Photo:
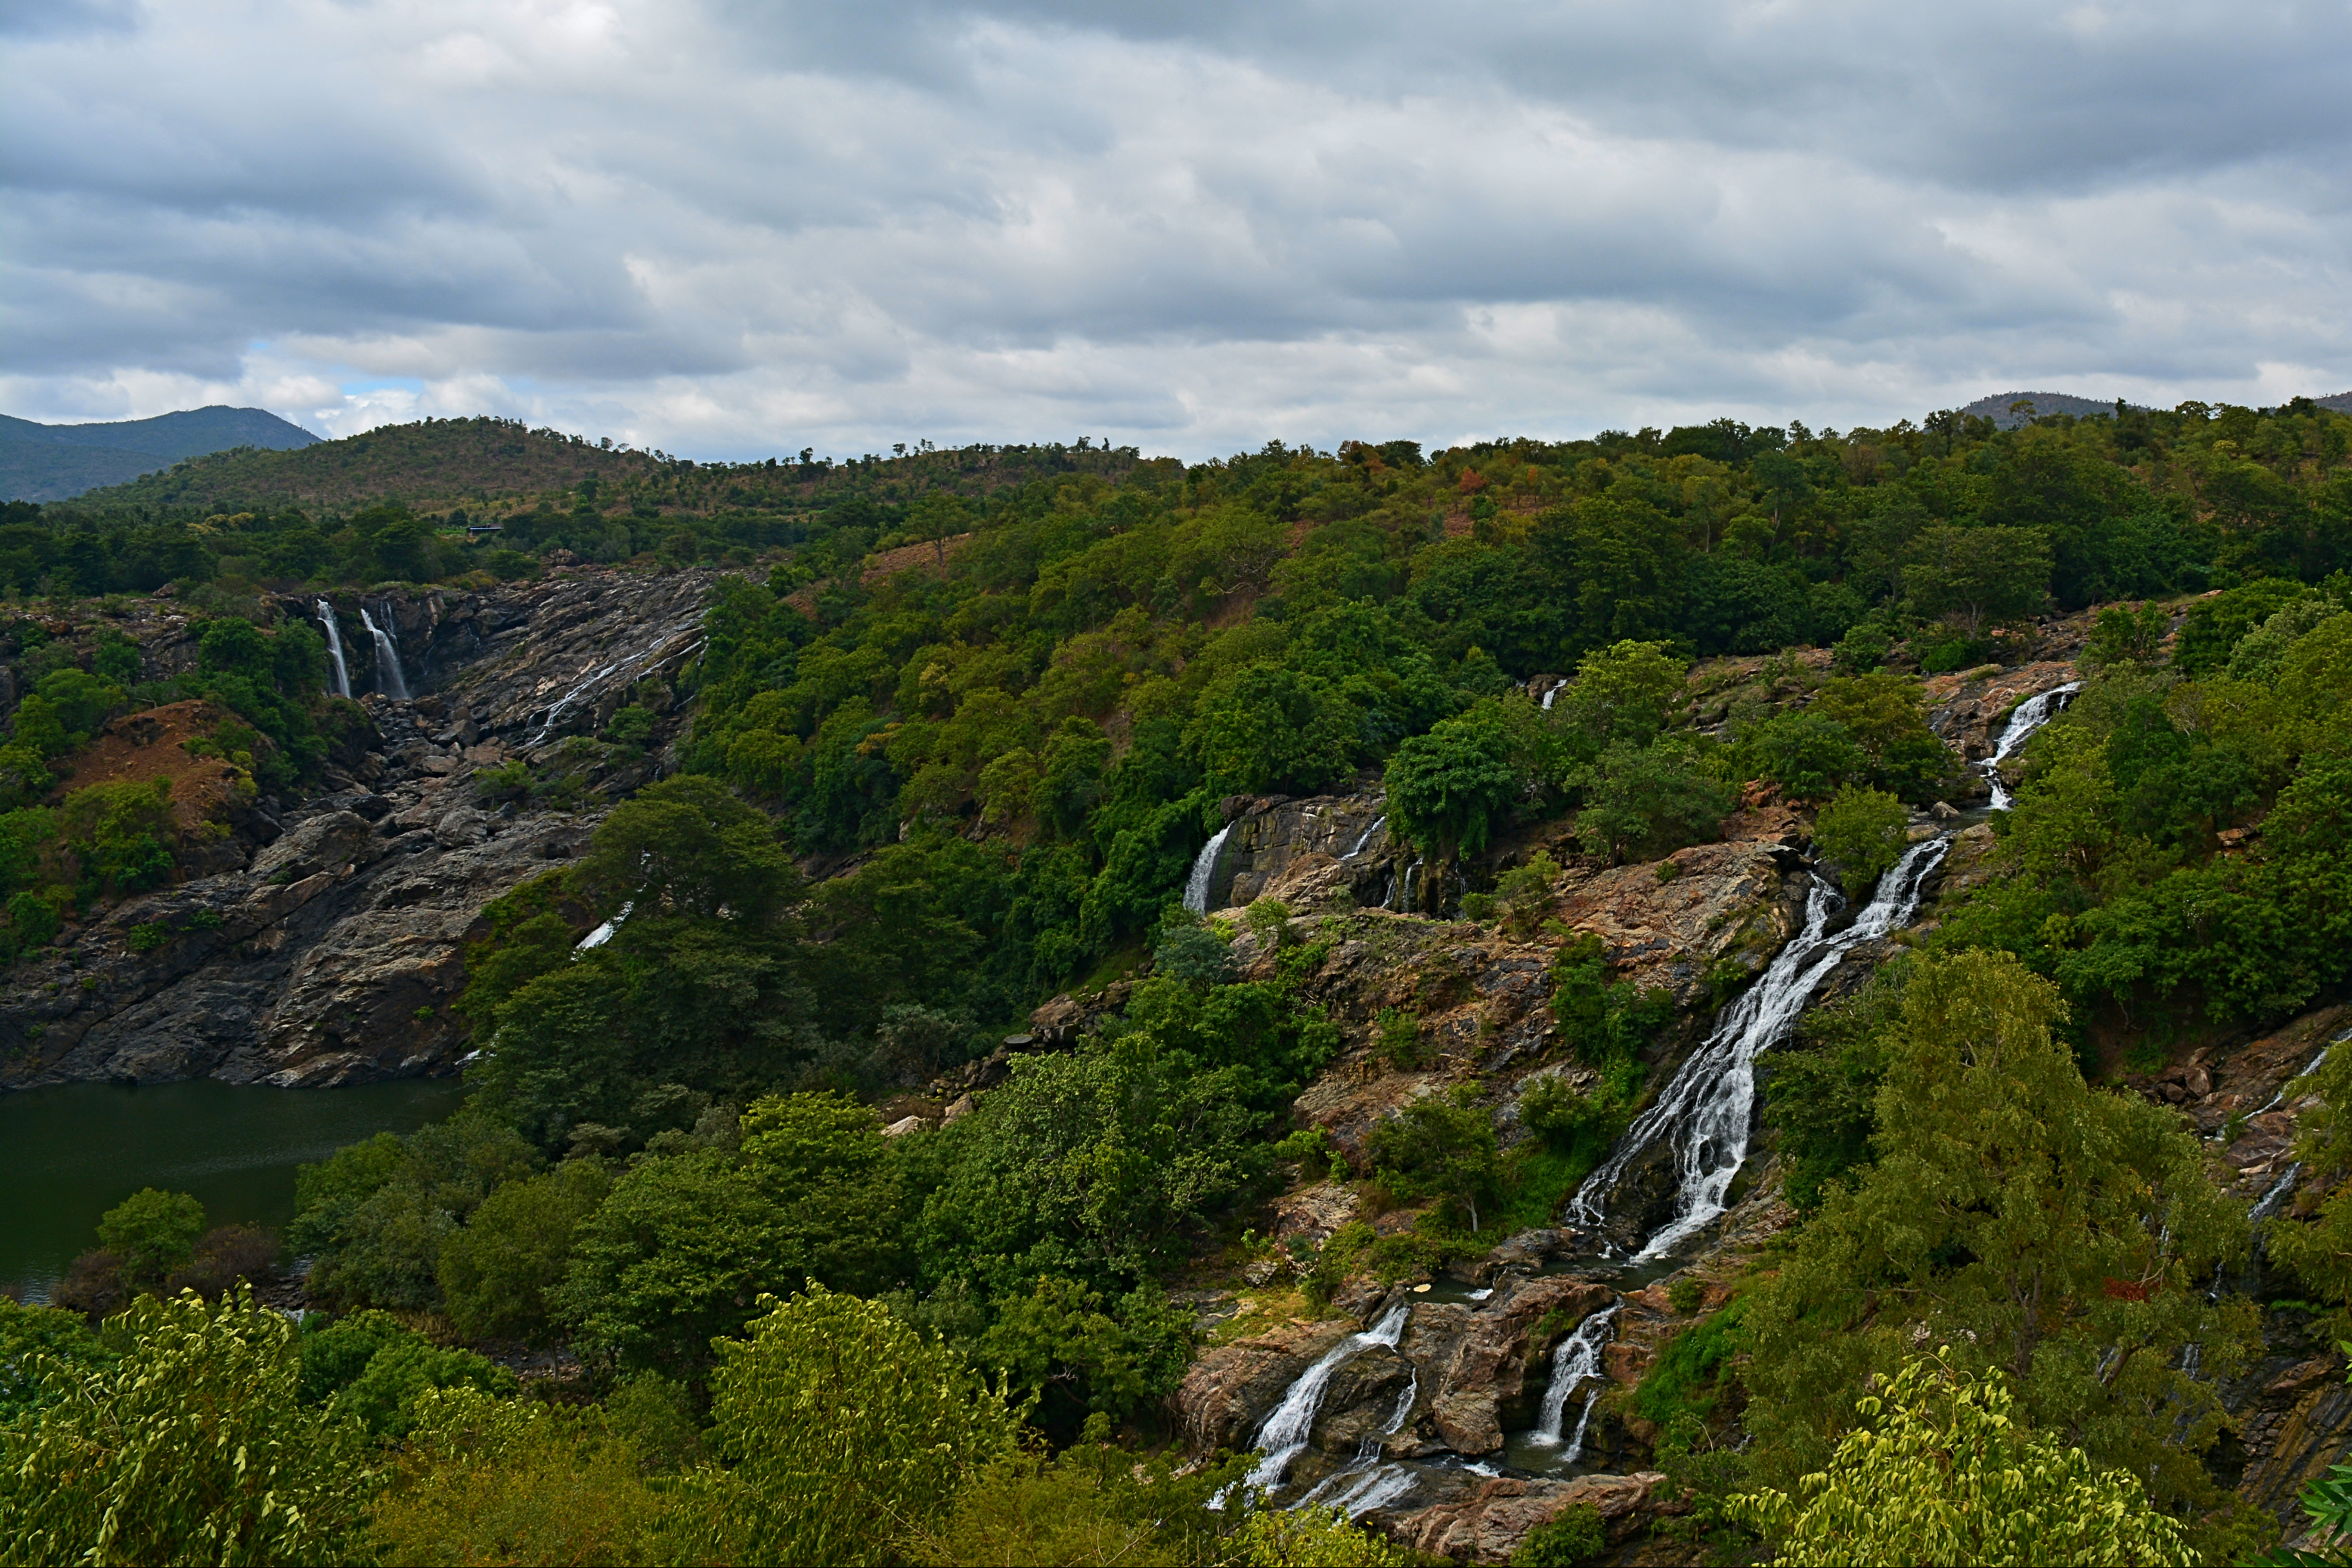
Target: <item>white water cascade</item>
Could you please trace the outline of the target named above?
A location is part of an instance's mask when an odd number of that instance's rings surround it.
[[[1544,1448],[1560,1447],[1567,1404],[1576,1391],[1588,1383],[1594,1385],[1584,1402],[1575,1433],[1561,1456],[1562,1462],[1573,1462],[1580,1455],[1592,1411],[1601,1391],[1601,1355],[1610,1339],[1620,1307],[1612,1307],[1591,1314],[1556,1348],[1551,1360],[1550,1380],[1540,1406],[1538,1422],[1528,1440]]]
[[[1386,819],[1384,814],[1376,817],[1365,829],[1354,845],[1341,859],[1343,862],[1353,859],[1362,853],[1373,834],[1384,825]]]
[[[1224,843],[1232,831],[1232,825],[1228,824],[1213,834],[1199,853],[1191,870],[1182,901],[1185,908],[1197,915],[1206,914],[1216,867]]]
[[[1976,766],[1990,786],[1992,810],[2008,810],[2012,801],[1999,775],[1998,768],[2033,733],[2063,709],[2081,688],[2081,682],[2071,682],[2028,698],[2013,709],[1991,756]]]
[[[1340,1365],[1371,1347],[1394,1348],[1401,1339],[1409,1315],[1409,1307],[1399,1306],[1391,1310],[1371,1328],[1349,1336],[1328,1352],[1295,1381],[1258,1431],[1255,1446],[1265,1456],[1245,1479],[1249,1487],[1264,1490],[1280,1485],[1292,1461],[1304,1450],[1331,1378]]]
[[[1670,1143],[1677,1180],[1675,1218],[1649,1238],[1635,1258],[1644,1260],[1661,1256],[1726,1211],[1728,1190],[1746,1157],[1754,1113],[1756,1057],[1789,1034],[1815,988],[1849,949],[1907,925],[1918,909],[1922,884],[1949,850],[1948,836],[1914,844],[1879,883],[1874,896],[1850,926],[1831,936],[1826,925],[1840,903],[1834,890],[1817,877],[1809,894],[1804,928],[1782,948],[1754,986],[1734,1003],[1708,1040],[1686,1060],[1660,1097],[1629,1128],[1609,1157],[1581,1186],[1570,1206],[1580,1223],[1599,1225],[1629,1166],[1661,1140]],[[1995,808],[2006,808],[2010,798],[1994,775],[1995,768],[2066,705],[2081,683],[2069,683],[2030,698],[2014,709],[1991,758],[1978,766],[1992,782]]]
[[[1545,712],[1550,710],[1558,695],[1571,683],[1563,679],[1548,687],[1541,699],[1540,706]]]
[[[586,674],[550,707],[534,733],[522,743],[526,748],[536,747],[547,739],[565,712],[611,684],[633,681],[648,666],[661,662],[684,635],[699,626],[704,612],[700,609],[660,630],[651,644],[630,655],[610,661]],[[681,663],[689,660],[705,644],[700,640],[685,651]]]
[[[1418,1396],[1418,1374],[1415,1370],[1383,1426],[1364,1435],[1350,1463],[1321,1480],[1292,1507],[1330,1505],[1344,1509],[1351,1519],[1395,1500],[1415,1485],[1413,1474],[1400,1464],[1381,1462],[1380,1453],[1384,1441],[1405,1426]]]
[[[409,695],[395,643],[386,631],[379,627],[362,605],[362,623],[373,641],[378,686],[385,695],[398,700],[409,700]]]
[[[332,694],[349,699],[351,690],[347,666],[331,603],[323,597],[316,601],[316,607],[326,634],[332,677]]]
[[[1726,1211],[1727,1192],[1747,1155],[1754,1105],[1756,1057],[1790,1033],[1815,988],[1849,948],[1902,926],[1917,909],[1922,883],[1948,851],[1948,841],[1938,838],[1914,845],[1881,880],[1876,894],[1850,926],[1833,936],[1826,935],[1827,923],[1842,901],[1829,883],[1817,878],[1810,891],[1804,928],[1784,946],[1757,982],[1732,1005],[1713,1034],[1685,1062],[1658,1100],[1633,1123],[1609,1158],[1580,1187],[1570,1207],[1580,1222],[1594,1226],[1605,1218],[1607,1201],[1633,1161],[1663,1139],[1671,1145],[1677,1180],[1675,1218],[1650,1238],[1637,1257],[1645,1260],[1661,1255]]]

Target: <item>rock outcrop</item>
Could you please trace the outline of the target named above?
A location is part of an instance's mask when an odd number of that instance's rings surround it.
[[[1585,1475],[1564,1480],[1505,1479],[1488,1479],[1467,1497],[1399,1514],[1372,1513],[1366,1521],[1417,1552],[1476,1564],[1507,1564],[1531,1531],[1579,1504],[1595,1509],[1612,1544],[1628,1539],[1657,1511],[1666,1477],[1656,1471],[1629,1475]]]
[[[103,910],[6,974],[0,1006],[0,1088],[92,1078],[157,1080],[197,1076],[289,1086],[323,1086],[449,1070],[464,1046],[465,1028],[449,1009],[464,984],[463,946],[484,934],[484,905],[583,852],[607,803],[659,775],[682,714],[671,679],[696,649],[714,577],[706,571],[635,575],[599,570],[466,594],[443,589],[367,599],[364,609],[395,640],[407,700],[388,697],[353,602],[339,604],[347,665],[366,716],[329,758],[320,792],[307,800],[247,799],[193,775],[184,740],[218,719],[198,702],[127,716],[81,758],[70,784],[170,776],[184,831],[178,881]],[[186,673],[195,663],[186,616],[142,603],[120,623],[139,643],[145,676]],[[651,743],[608,744],[594,738],[625,701],[656,716]],[[478,791],[475,774],[519,759],[533,766],[541,792]],[[308,601],[287,601],[289,613],[316,614]]]

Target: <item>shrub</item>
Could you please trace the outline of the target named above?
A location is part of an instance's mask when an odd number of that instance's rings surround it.
[[[2154,1508],[2138,1479],[2125,1469],[2095,1469],[2082,1452],[2053,1436],[2029,1430],[2011,1415],[2013,1399],[2000,1371],[1972,1377],[1939,1354],[1908,1361],[1885,1393],[1856,1401],[1857,1427],[1842,1440],[1826,1471],[1805,1477],[1799,1500],[1771,1489],[1732,1500],[1733,1515],[1777,1543],[1776,1562],[1794,1568],[1866,1562],[2189,1564],[2195,1562],[2179,1524]]]
[[[818,1564],[886,1563],[900,1555],[900,1543],[946,1513],[966,1477],[1014,1453],[1018,1423],[1002,1395],[987,1387],[953,1349],[918,1334],[880,1304],[814,1288],[751,1322],[743,1339],[718,1342],[719,1365],[712,1378],[712,1440],[741,1503],[731,1522],[739,1532],[722,1554],[731,1560]]]
[[[240,1292],[214,1307],[191,1295],[140,1301],[113,1324],[123,1352],[112,1364],[51,1363],[38,1374],[44,1408],[32,1419],[0,1427],[0,1517],[8,1522],[0,1552],[9,1563],[294,1563],[338,1560],[373,1487],[366,1454],[355,1423],[298,1404],[292,1325]]]
[[[1897,798],[1884,791],[1844,785],[1818,815],[1813,832],[1818,846],[1841,867],[1843,885],[1849,897],[1857,897],[1899,860],[1907,843],[1908,812]]]
[[[1288,944],[1290,936],[1289,927],[1292,913],[1288,906],[1280,901],[1268,896],[1255,900],[1244,912],[1244,923],[1257,937],[1261,953],[1270,953]]]
[[[1510,1558],[1511,1568],[1578,1568],[1596,1559],[1607,1547],[1606,1530],[1597,1507],[1589,1503],[1572,1504],[1530,1531]]]
[[[101,1246],[119,1260],[126,1282],[133,1288],[149,1288],[161,1283],[165,1276],[192,1258],[195,1242],[205,1230],[204,1206],[192,1196],[150,1187],[141,1190],[105,1214],[97,1228]]]

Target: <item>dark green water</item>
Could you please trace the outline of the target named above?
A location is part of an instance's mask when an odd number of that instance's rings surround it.
[[[191,1193],[205,1204],[212,1224],[246,1222],[280,1229],[292,1216],[295,1168],[380,1131],[408,1132],[457,1108],[463,1091],[457,1079],[403,1081],[341,1089],[295,1091],[233,1086],[205,1080],[129,1088],[85,1082],[0,1094],[0,1281],[40,1298],[74,1256],[97,1245],[94,1229],[101,1214],[138,1189],[152,1186]]]

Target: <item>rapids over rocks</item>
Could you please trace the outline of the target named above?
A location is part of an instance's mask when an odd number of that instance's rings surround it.
[[[1335,1503],[1427,1550],[1499,1563],[1528,1529],[1571,1500],[1592,1500],[1620,1533],[1670,1500],[1651,1495],[1664,1477],[1608,1473],[1645,1446],[1601,1397],[1685,1317],[1661,1286],[1670,1276],[1706,1282],[1696,1265],[1747,1226],[1739,1186],[1758,1120],[1759,1059],[1790,1036],[1804,1010],[1916,920],[1964,836],[1974,862],[1989,845],[1974,817],[1948,810],[1915,819],[1912,845],[1857,907],[1798,854],[1799,836],[1681,851],[1678,878],[1584,873],[1563,897],[1564,912],[1687,1001],[1708,968],[1742,962],[1755,977],[1676,1064],[1644,1110],[1563,1208],[1565,1228],[1513,1237],[1467,1277],[1337,1301],[1362,1326],[1301,1325],[1214,1348],[1198,1358],[1176,1400],[1193,1444],[1260,1450],[1250,1481],[1287,1505]],[[1412,909],[1417,868],[1407,848],[1382,840],[1376,796],[1324,800],[1238,800],[1195,863],[1185,902],[1197,912],[1234,907],[1263,893],[1310,905],[1346,887],[1360,908]],[[1398,995],[1403,971],[1425,992],[1434,972],[1477,1014],[1475,1029],[1449,1040],[1444,1019],[1433,1028],[1444,1050],[1487,1072],[1541,1054],[1540,977],[1517,969],[1515,956],[1419,934],[1464,929],[1403,917],[1382,928],[1399,945],[1373,958],[1338,954],[1379,967],[1359,1012]],[[2007,798],[1999,770],[2077,688],[2048,678],[1983,730],[1979,770],[1999,801]],[[1318,1083],[1298,1108],[1353,1155],[1365,1127],[1401,1103],[1373,1089]],[[1326,1236],[1353,1212],[1343,1188],[1318,1186],[1285,1202],[1282,1235]],[[1328,1003],[1349,1017],[1344,980]]]

